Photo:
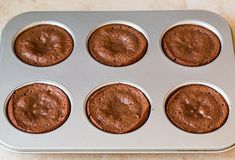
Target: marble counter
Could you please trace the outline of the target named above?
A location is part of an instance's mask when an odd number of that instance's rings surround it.
[[[21,13],[29,11],[52,11],[65,10],[86,11],[109,10],[164,10],[175,9],[179,10],[186,9],[203,9],[212,11],[217,13],[224,17],[228,22],[233,30],[233,35],[235,35],[235,0],[85,0],[59,0],[55,1],[49,0],[0,0],[0,32],[1,32],[6,23],[13,17]],[[230,160],[235,159],[235,148],[228,151],[222,153],[210,154],[17,154],[6,151],[0,148],[0,160],[55,160],[69,160],[82,159],[86,160],[90,159],[95,160],[106,160],[126,159],[135,160],[139,159],[164,160],[197,160],[195,159],[204,160]],[[1,125],[0,130],[1,132]]]

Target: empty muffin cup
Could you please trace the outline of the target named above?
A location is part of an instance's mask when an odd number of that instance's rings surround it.
[[[148,42],[145,36],[139,31],[131,26],[124,24],[114,23],[116,24],[110,24],[104,25],[94,31],[89,38],[88,43],[88,49],[92,57],[99,62],[105,65],[116,67],[118,67],[130,65],[140,60],[145,54],[147,50],[148,44]]]
[[[70,101],[66,93],[56,86],[44,83],[32,83],[19,88],[14,91],[10,96],[7,103],[6,110],[7,115],[9,120],[14,127],[22,131],[29,133],[33,133],[35,134],[48,132],[53,130],[61,126],[67,119],[70,113],[71,108]]]
[[[227,119],[229,111],[229,108],[227,103],[223,96],[218,92],[212,88],[205,85],[199,84],[191,84],[180,87],[173,92],[168,98],[165,105],[165,109],[167,116],[172,123],[179,128],[187,132],[194,133],[198,133],[198,134],[211,132],[219,128],[224,124]]]
[[[217,58],[220,52],[221,48],[221,44],[219,39],[215,33],[214,33],[210,30],[202,26],[190,24],[181,24],[183,25],[178,25],[171,28],[165,33],[162,39],[162,47],[165,54],[168,58],[178,64],[191,67],[195,67],[205,65],[211,62]]]
[[[54,65],[59,63],[65,60],[71,54],[74,45],[72,36],[63,28],[56,25],[48,24],[39,24],[41,25],[37,25],[25,30],[18,35],[14,43],[14,50],[17,57],[22,61],[27,64],[39,67],[42,67]]]
[[[89,119],[92,124],[99,129],[105,132],[116,134],[121,134],[131,132],[141,127],[147,120],[150,113],[150,104],[148,99],[142,91],[133,86],[127,84],[119,83],[113,83],[115,84],[110,84],[103,87],[93,92],[89,97],[86,103],[86,112]]]

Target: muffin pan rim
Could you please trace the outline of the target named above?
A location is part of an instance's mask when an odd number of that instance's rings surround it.
[[[93,134],[97,134],[98,137],[100,136],[103,138],[105,137],[103,145],[101,146],[95,147],[91,142],[89,147],[86,148],[86,146],[83,142],[83,139],[79,139],[81,140],[80,145],[78,145],[75,140],[74,138],[72,142],[75,142],[73,145],[73,148],[71,148],[64,143],[64,144],[61,149],[60,142],[54,142],[57,144],[55,148],[50,148],[52,144],[53,143],[47,143],[47,147],[42,148],[44,147],[42,145],[37,142],[39,138],[38,136],[34,137],[28,136],[29,140],[35,139],[32,141],[35,143],[28,145],[30,144],[26,142],[21,144],[22,145],[17,144],[18,140],[16,143],[12,143],[12,140],[6,139],[4,139],[4,137],[2,133],[0,133],[1,140],[0,143],[3,145],[4,141],[9,144],[7,145],[14,146],[15,150],[17,150],[23,152],[51,152],[49,151],[56,152],[109,152],[120,152],[124,150],[124,151],[129,152],[168,152],[175,152],[180,151],[178,152],[202,151],[208,152],[209,151],[218,151],[222,149],[226,149],[229,146],[233,145],[234,141],[229,142],[225,141],[224,143],[214,143],[216,144],[212,146],[208,145],[209,144],[214,144],[211,142],[207,144],[201,144],[203,145],[201,147],[198,142],[193,141],[189,141],[195,146],[187,146],[187,143],[184,143],[185,147],[186,148],[173,145],[171,146],[163,146],[167,144],[165,144],[156,136],[154,138],[149,134],[145,132],[144,137],[147,137],[146,141],[141,141],[141,138],[135,139],[140,143],[137,143],[137,147],[124,143],[118,143],[120,142],[118,141],[123,142],[123,140],[127,140],[131,142],[130,143],[134,144],[132,136],[137,137],[139,136],[144,132],[136,131],[138,133],[134,133],[130,136],[129,134],[125,136],[119,136],[114,138],[116,140],[110,148],[106,145],[106,141],[108,141],[115,137],[114,136],[99,134],[96,132]],[[156,62],[160,62],[160,64],[165,63],[164,58],[163,60],[161,55],[160,57],[159,56],[158,52],[157,53],[153,53],[153,51],[157,49],[159,51],[158,45],[157,44],[157,40],[155,39],[156,41],[155,43],[152,42],[151,48],[149,48],[149,53],[146,53],[145,57],[141,61],[141,63],[125,68],[125,70],[121,68],[117,69],[112,69],[98,65],[94,64],[94,70],[96,66],[97,67],[98,67],[102,70],[95,70],[101,79],[98,79],[96,83],[87,84],[89,85],[83,87],[87,88],[85,89],[90,88],[89,90],[93,88],[92,86],[95,86],[103,82],[111,81],[116,80],[114,81],[119,81],[119,79],[126,79],[129,81],[135,82],[135,83],[139,84],[150,93],[150,94],[154,101],[154,107],[156,108],[156,112],[152,113],[152,117],[157,117],[153,119],[149,117],[148,122],[150,119],[152,124],[153,120],[160,119],[156,116],[160,116],[160,118],[165,118],[160,114],[162,114],[160,106],[162,102],[156,99],[156,97],[152,93],[154,89],[159,90],[164,96],[166,91],[174,85],[168,81],[162,81],[162,79],[166,78],[167,73],[168,74],[172,74],[171,78],[175,76],[175,80],[173,79],[172,78],[172,82],[177,83],[179,83],[186,80],[197,79],[207,80],[208,76],[207,75],[198,77],[196,76],[200,73],[204,74],[206,69],[208,69],[208,71],[213,71],[210,67],[214,67],[218,64],[221,65],[221,63],[218,63],[198,69],[190,69],[190,71],[194,74],[191,74],[187,72],[185,72],[185,76],[182,80],[180,77],[185,70],[186,69],[179,66],[175,66],[170,64],[166,65],[163,66],[168,68],[172,70],[167,71],[165,74],[158,72],[159,69],[162,70],[162,67],[155,69],[156,71],[156,75],[160,75],[163,78],[159,78],[159,76],[157,76],[154,78],[157,82],[167,84],[168,88],[167,89],[162,86],[159,86],[156,82],[156,86],[150,87],[149,83],[149,79],[146,78],[150,76],[149,73],[152,73],[152,70],[149,71],[141,68],[142,67],[139,66],[148,64],[144,62],[148,62],[152,63],[151,59],[149,58],[154,58],[159,57],[163,62],[159,61]],[[226,30],[222,30],[223,36],[228,36],[228,39],[225,39],[225,42],[228,43],[227,46],[224,46],[224,51],[222,52],[230,52],[228,53],[223,53],[221,57],[223,58],[234,57],[234,55],[233,51],[231,51],[232,46],[230,46],[231,42],[231,34],[229,29],[227,23],[224,23],[225,21],[215,14],[211,14],[210,12],[204,11],[155,11],[141,12],[135,11],[137,12],[56,12],[57,15],[54,14],[54,12],[39,12],[27,14],[20,16],[16,17],[16,19],[12,20],[11,21],[7,26],[12,26],[10,25],[15,24],[15,21],[17,21],[19,17],[24,23],[27,22],[34,21],[40,19],[46,19],[42,16],[45,15],[49,15],[53,17],[58,21],[61,17],[58,18],[58,16],[63,15],[68,15],[72,14],[74,15],[78,14],[78,18],[80,14],[84,15],[88,15],[90,16],[92,15],[96,17],[93,22],[86,21],[86,25],[87,25],[91,28],[92,24],[99,24],[99,22],[103,22],[104,20],[105,19],[110,19],[110,17],[115,17],[112,19],[120,19],[120,16],[121,17],[126,20],[134,22],[138,24],[142,21],[140,21],[141,18],[135,15],[141,15],[149,16],[153,15],[157,17],[158,16],[160,15],[160,18],[163,14],[167,16],[172,15],[177,21],[177,16],[184,19],[185,16],[190,18],[190,16],[195,17],[196,14],[199,20],[200,19],[204,20],[209,17],[209,18],[212,17],[212,19],[207,19],[221,29],[225,29]],[[26,66],[20,65],[16,63],[15,66],[13,66],[9,68],[9,72],[17,71],[17,67],[21,67],[27,71],[27,73],[22,73],[21,77],[22,76],[26,76],[30,74],[34,71],[38,72],[38,71],[42,73],[41,75],[36,76],[32,76],[32,75],[26,78],[22,78],[22,77],[18,79],[17,84],[20,83],[24,83],[25,81],[43,78],[44,79],[50,79],[58,81],[62,84],[67,85],[70,90],[70,91],[74,97],[74,101],[75,101],[77,97],[74,93],[74,89],[73,87],[72,89],[70,84],[66,84],[71,80],[59,79],[60,77],[57,72],[62,67],[67,67],[64,65],[56,65],[56,67],[52,67],[48,68],[48,72],[53,72],[54,77],[50,76],[45,70],[41,68],[39,69]],[[80,44],[79,49],[83,50],[78,52],[76,47],[74,47],[74,53],[75,51],[79,53],[79,54],[74,54],[73,58],[78,58],[78,55],[84,60],[84,58],[87,58],[84,44]],[[5,47],[9,44],[5,42],[7,37],[11,35],[11,34],[7,33],[9,32],[6,27],[4,30],[3,37],[4,41],[3,39],[1,46],[1,51],[7,48]],[[209,72],[212,77],[212,83],[217,84],[217,85],[223,87],[227,94],[227,89],[228,89],[227,85],[222,83],[219,79],[213,78],[214,77],[212,72]],[[202,140],[208,137],[210,141],[211,137],[217,137],[218,135],[217,134],[223,133],[224,129],[222,127],[222,130],[217,133],[213,133],[209,136],[202,135],[198,136],[195,137],[196,141],[198,139]],[[42,139],[40,140],[44,140],[47,138],[53,135],[52,140],[54,136],[58,138],[58,132],[53,133],[45,135],[42,135]],[[6,61],[12,56],[5,56],[8,54],[3,52],[4,57],[3,55],[5,61],[1,61],[0,65],[6,65]],[[148,33],[152,32],[151,27],[147,25],[143,22],[143,27]],[[2,81],[5,82],[9,83],[8,87],[13,86],[14,80],[5,81],[6,77],[2,77]],[[182,134],[178,132],[176,132],[175,134],[174,132],[174,137],[185,136],[187,137],[188,134]],[[102,76],[108,76],[107,75],[102,72],[107,72],[105,71],[110,71],[114,72],[113,74],[109,75],[108,74],[109,78],[103,77]],[[78,29],[73,27],[75,26],[68,25],[69,26],[73,29],[76,34],[82,32],[77,30],[80,30]],[[160,38],[155,33],[154,35],[150,34],[152,35],[148,35],[153,42],[153,38]],[[80,42],[84,41],[86,37],[86,36],[82,35],[78,36]],[[85,81],[89,76],[88,77],[84,71],[81,75]],[[145,124],[143,127],[148,130],[151,131],[151,126]],[[122,72],[127,72],[127,74],[121,74],[122,76],[121,77],[115,76],[115,74],[119,74]],[[136,70],[136,69],[145,74],[146,76],[141,75],[141,74],[138,76],[139,73]],[[68,141],[71,141],[70,134],[68,135],[66,134]],[[150,140],[154,141],[159,140],[160,140],[158,143],[153,144]],[[160,29],[165,28],[162,24],[158,24]],[[174,72],[175,71],[179,71],[181,72],[177,73],[179,75],[178,78]],[[222,137],[217,140],[221,142],[221,138],[223,140],[228,140],[223,137]],[[161,131],[156,133],[157,132],[151,133],[154,134],[158,135],[162,132]],[[162,19],[163,22],[169,24],[166,19]],[[77,91],[81,92],[87,92],[87,90],[79,90]],[[159,121],[154,121],[157,125],[159,128]],[[166,139],[170,142],[171,142],[171,136]],[[219,74],[221,69],[217,68],[219,69],[215,71]],[[2,124],[6,122],[2,122],[2,118],[0,118],[0,124]],[[161,144],[164,145],[160,148],[156,145]],[[70,20],[64,20],[63,23],[68,24],[66,23]],[[60,136],[66,136],[61,131]],[[91,136],[92,134],[88,132],[86,136]],[[153,65],[149,64],[147,67],[151,68]],[[88,127],[86,131],[90,131],[92,130]],[[79,132],[79,134],[75,136],[75,137],[79,138],[80,134]],[[31,19],[32,15],[37,15],[32,19],[34,20]],[[87,63],[89,65],[92,63],[88,60]],[[228,96],[231,96],[231,92],[228,92]],[[227,59],[229,64],[232,60]],[[84,34],[88,33],[86,29],[85,30]],[[231,109],[231,114],[234,115],[233,111]],[[74,112],[73,116],[78,113],[78,112]],[[5,95],[0,93],[0,97]],[[170,21],[174,18],[169,17]],[[78,122],[77,125],[82,125],[82,124]],[[81,24],[83,28],[84,30],[84,24]],[[21,135],[21,134],[17,133],[16,136]],[[154,25],[152,27],[156,27],[157,25],[152,24]],[[2,73],[1,67],[0,69],[0,73]],[[141,77],[139,81],[137,77]],[[149,142],[148,146],[145,142]],[[98,20],[99,18],[103,20],[102,21]],[[232,56],[227,56],[232,53]],[[230,82],[229,79],[225,82]],[[231,97],[231,98],[234,102],[234,98]],[[83,117],[79,117],[83,120],[84,120]],[[26,138],[23,135],[22,139]],[[98,143],[100,142],[98,138],[97,144]],[[125,15],[129,15],[127,17],[123,16]],[[144,21],[150,22],[146,19]],[[10,138],[12,136],[11,132],[10,134]],[[226,132],[224,136],[228,135]],[[80,25],[81,22],[77,21]],[[6,89],[2,90],[6,92]],[[139,145],[141,142],[141,148]],[[215,22],[214,21],[214,20],[219,20]],[[72,119],[71,121],[75,120],[76,119]],[[78,20],[79,19],[75,17],[75,19],[77,19]],[[85,53],[80,53],[84,51]],[[77,77],[79,81],[79,79],[81,78]],[[82,85],[84,83],[81,83],[81,87]],[[158,28],[158,32],[160,33],[159,30]],[[13,29],[15,28],[13,25]],[[74,111],[78,110],[74,109]],[[90,142],[88,138],[88,142]],[[102,147],[102,146],[106,146],[106,147]],[[68,126],[67,128],[64,129],[68,129]],[[81,55],[85,56],[83,57]],[[2,86],[1,83],[0,86]],[[71,122],[70,125],[72,125]],[[231,125],[231,123],[228,124]],[[81,135],[83,135],[82,132]],[[164,136],[163,139],[165,139]],[[117,13],[119,14],[114,14]],[[185,14],[188,13],[190,14]],[[89,73],[89,68],[88,71]],[[82,72],[77,72],[80,73]],[[189,76],[191,75],[192,77]],[[84,145],[83,147],[81,146]]]

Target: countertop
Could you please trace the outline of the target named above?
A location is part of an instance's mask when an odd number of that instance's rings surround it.
[[[212,11],[217,13],[226,19],[230,25],[233,30],[233,35],[235,35],[235,0],[85,0],[59,0],[55,1],[49,0],[0,0],[0,33],[7,22],[13,17],[21,13],[29,11],[56,11],[60,10],[67,11],[88,11],[111,10],[115,11],[122,10],[173,10],[198,9],[202,9]],[[90,159],[95,160],[102,160],[129,159],[133,160],[142,159],[167,160],[194,160],[198,159],[203,160],[213,160],[230,160],[235,159],[235,148],[225,152],[221,153],[214,153],[200,154],[196,153],[192,154],[189,153],[185,154],[179,153],[181,154],[18,154],[6,151],[0,148],[0,160],[55,160],[69,160],[82,159],[86,160]],[[1,132],[1,125],[0,130]]]

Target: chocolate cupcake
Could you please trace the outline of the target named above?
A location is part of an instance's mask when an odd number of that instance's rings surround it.
[[[95,126],[101,130],[107,132],[117,134],[121,134],[130,132],[135,130],[142,126],[146,121],[149,115],[150,111],[150,104],[148,100],[144,94],[138,89],[132,86],[126,84],[116,83],[118,84],[113,84],[105,86],[99,89],[92,94],[88,99],[86,105],[86,109],[87,115],[89,119],[93,124]]]
[[[38,25],[28,29],[24,31],[16,38],[14,46],[15,53],[20,60],[28,64],[35,66],[41,67],[54,65],[59,63],[66,59],[71,53],[73,49],[73,40],[70,34],[64,29],[60,27],[55,25],[44,24],[42,25]]]
[[[88,48],[91,55],[91,56],[99,62],[105,65],[117,67],[126,66],[134,63],[138,61],[145,55],[147,48],[148,45],[147,40],[143,34],[134,28],[127,25],[121,24],[108,24],[110,25],[105,25],[95,30],[90,37],[88,41]]]
[[[68,97],[62,90],[55,86],[47,84],[37,83],[33,83],[15,90],[8,100],[7,107],[7,113],[9,121],[11,122],[13,126],[22,131],[30,133],[43,133],[51,131],[61,126],[65,122],[69,115],[70,111],[70,102]]]
[[[221,46],[219,38],[211,31],[204,27],[196,25],[185,24],[183,25],[179,25],[172,28],[166,32],[162,39],[162,47],[167,57],[176,63],[180,64],[181,65],[193,67],[197,66],[201,66],[209,63],[216,59],[220,52]]]
[[[194,133],[206,133],[211,132],[219,128],[224,124],[227,119],[229,111],[228,105],[226,101],[222,95],[213,89],[207,86],[199,84],[191,84],[193,85],[188,85],[181,87],[172,94],[168,99],[166,103],[166,113],[171,122],[179,128],[187,132]]]

